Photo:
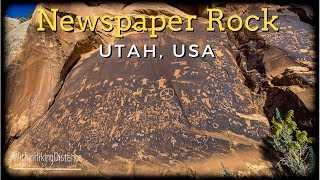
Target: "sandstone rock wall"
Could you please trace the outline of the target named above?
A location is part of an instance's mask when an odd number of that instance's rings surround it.
[[[8,17],[4,17],[4,21],[5,29],[4,27],[5,38],[4,43],[5,41],[6,46],[4,46],[4,55],[6,58],[4,64],[5,67],[7,67],[18,53],[21,46],[27,34],[27,30],[29,26],[30,22],[30,20],[26,20],[26,21],[21,23],[20,20],[13,18]]]

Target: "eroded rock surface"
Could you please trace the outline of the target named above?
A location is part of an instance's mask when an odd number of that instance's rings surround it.
[[[230,40],[235,43],[236,49],[238,51],[237,60],[239,66],[246,78],[246,85],[254,91],[258,93],[263,92],[267,92],[265,103],[264,111],[268,118],[272,118],[276,108],[279,108],[283,114],[292,108],[296,113],[296,119],[300,128],[307,128],[311,130],[315,125],[315,115],[314,106],[316,93],[315,92],[316,75],[315,66],[315,46],[314,27],[306,22],[300,21],[301,17],[301,13],[295,14],[292,10],[290,6],[271,6],[269,13],[271,15],[276,15],[280,17],[275,24],[280,28],[278,32],[251,32],[244,30],[237,32],[228,32]],[[247,9],[247,13],[252,14],[260,14],[261,18],[263,15],[259,9],[267,6],[261,5],[252,5]],[[251,23],[253,25],[258,23]],[[254,78],[252,74],[255,74]]]
[[[18,53],[21,46],[27,34],[27,30],[29,26],[31,20],[27,20],[21,23],[20,20],[13,18],[8,17],[4,17],[4,22],[5,26],[4,30],[5,36],[4,43],[5,41],[6,46],[4,46],[4,53],[5,59],[4,66],[7,67]]]

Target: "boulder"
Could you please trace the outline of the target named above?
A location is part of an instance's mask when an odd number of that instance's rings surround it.
[[[316,78],[315,74],[317,73],[314,71],[310,71],[309,68],[305,67],[298,66],[294,66],[292,67],[288,67],[283,74],[279,75],[272,79],[272,84],[276,85],[277,86],[282,86],[299,85],[303,87],[307,87],[306,86],[310,87],[315,88]]]

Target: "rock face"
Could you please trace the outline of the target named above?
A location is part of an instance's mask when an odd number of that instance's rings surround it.
[[[7,33],[8,32],[17,27],[20,23],[21,22],[17,19],[9,17],[4,17],[4,20],[6,28],[4,29]]]
[[[6,118],[7,147],[5,163],[9,172],[17,173],[14,168],[25,167],[82,168],[80,175],[174,175],[194,172],[198,175],[222,175],[221,162],[238,175],[272,175],[272,166],[261,148],[265,139],[269,134],[269,119],[274,113],[275,108],[300,110],[304,117],[301,123],[305,127],[313,127],[313,114],[314,86],[312,68],[301,62],[301,57],[281,45],[268,41],[268,33],[230,32],[206,32],[206,19],[200,18],[194,21],[194,32],[173,32],[166,30],[160,33],[158,39],[150,39],[149,34],[133,32],[127,34],[121,39],[116,39],[112,33],[98,32],[81,32],[76,29],[74,32],[52,31],[36,32],[38,20],[36,11],[33,15],[23,48],[8,67],[6,73],[7,81]],[[136,15],[137,14],[150,15],[163,14],[169,17],[175,14],[183,16],[194,11],[202,13],[204,9],[215,5],[200,6],[200,10],[196,8],[174,7],[163,3],[159,4],[160,9],[144,3],[122,4],[79,3],[71,5],[42,4],[38,6],[47,8],[59,6],[59,10],[65,13],[90,16],[103,13]],[[150,47],[154,44],[158,47],[157,53],[165,55],[163,59],[127,58],[101,58],[98,47],[101,44],[124,44],[128,47],[134,44],[141,49],[145,44]],[[213,47],[216,57],[194,58],[187,57],[177,58],[172,55],[172,44],[183,45],[198,44],[201,53],[207,43]],[[73,154],[78,158],[77,162],[16,161],[12,155],[17,152],[32,154]],[[288,8],[275,5],[258,5],[272,7],[275,13],[282,14],[277,10]],[[306,73],[311,81],[301,81]],[[46,174],[46,172],[34,170],[34,174]],[[292,23],[299,22],[299,18],[293,18]],[[243,5],[244,8],[255,9],[249,5]],[[300,27],[291,26],[298,32]],[[78,171],[67,174],[79,175]],[[232,5],[223,6],[232,10]],[[312,58],[303,61],[314,62]],[[287,102],[285,98],[290,98],[292,102]],[[278,26],[285,27],[290,25],[284,24]],[[308,53],[313,48],[307,47]],[[66,172],[58,171],[60,175]]]
[[[30,20],[25,21],[21,23],[20,24],[20,20],[13,18],[8,17],[4,17],[4,23],[6,28],[4,28],[5,34],[5,43],[6,45],[4,49],[4,55],[6,58],[4,65],[6,67],[10,64],[12,60],[18,53],[19,49],[21,46],[27,34],[27,30],[30,23]]]
[[[257,86],[267,93],[265,101],[264,112],[270,120],[275,112],[275,108],[280,108],[283,114],[292,108],[296,113],[297,124],[303,129],[307,128],[313,133],[312,128],[315,124],[315,111],[314,107],[316,94],[315,91],[316,76],[315,67],[315,61],[314,27],[310,24],[300,21],[301,17],[299,17],[300,13],[296,14],[293,12],[290,6],[285,6],[255,5],[251,5],[246,12],[249,14],[258,14],[262,12],[258,11],[261,7],[270,7],[270,15],[275,15],[279,16],[279,20],[275,24],[280,28],[279,32],[263,32],[259,31],[256,33],[243,30],[236,32],[229,32],[229,37],[235,44],[240,51],[237,57],[238,63],[247,80],[247,84],[251,89],[255,90]],[[250,77],[253,71],[258,71],[260,79],[253,81]]]

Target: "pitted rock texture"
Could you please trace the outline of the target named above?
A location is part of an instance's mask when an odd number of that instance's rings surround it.
[[[222,162],[234,172],[240,175],[272,175],[272,165],[262,148],[269,133],[269,119],[274,113],[276,107],[284,112],[293,108],[304,115],[300,126],[313,128],[314,100],[314,86],[315,82],[311,44],[307,47],[308,53],[296,54],[286,46],[296,42],[301,43],[313,33],[300,35],[295,42],[286,43],[271,41],[268,33],[251,33],[246,31],[232,32],[206,32],[206,19],[200,17],[193,22],[195,32],[173,32],[166,30],[160,33],[158,39],[150,39],[149,34],[133,32],[127,34],[121,39],[116,39],[112,33],[98,32],[70,32],[56,31],[37,32],[37,14],[35,11],[23,48],[7,69],[7,122],[6,126],[8,145],[5,160],[5,164],[9,172],[18,173],[12,168],[25,167],[81,168],[82,172],[66,172],[71,175],[168,175],[187,174],[191,171],[199,175],[222,175],[223,170],[219,167]],[[208,4],[190,8],[180,5],[175,7],[162,3],[156,8],[149,4],[137,3],[130,4],[114,3],[110,4],[98,3],[79,3],[72,5],[41,4],[37,7],[49,8],[56,6],[66,14],[92,15],[106,13],[115,14],[146,15],[163,14],[169,16],[176,14],[183,16],[187,13],[202,14],[207,7],[222,7],[227,14],[232,14],[235,9],[234,5]],[[157,45],[157,55],[162,54],[164,59],[142,58],[119,58],[114,55],[110,58],[102,58],[99,54],[98,44],[124,44],[129,47],[134,44],[141,50],[144,45]],[[51,154],[55,153],[76,155],[80,161],[59,163],[27,161],[20,162],[13,159],[13,152]],[[177,58],[172,55],[172,44],[183,45],[199,44],[201,53],[207,43],[211,45],[216,57],[194,58],[187,57]],[[264,4],[252,5],[238,5],[239,13],[245,15],[251,13],[258,7],[269,7],[276,14],[282,15],[289,6],[269,5]],[[291,22],[280,20],[280,27],[292,27],[294,32],[303,26],[297,15],[290,11]],[[47,172],[34,170],[34,174],[60,174],[67,175],[65,171]],[[280,32],[279,37],[287,36]],[[307,73],[309,78],[304,78]]]

